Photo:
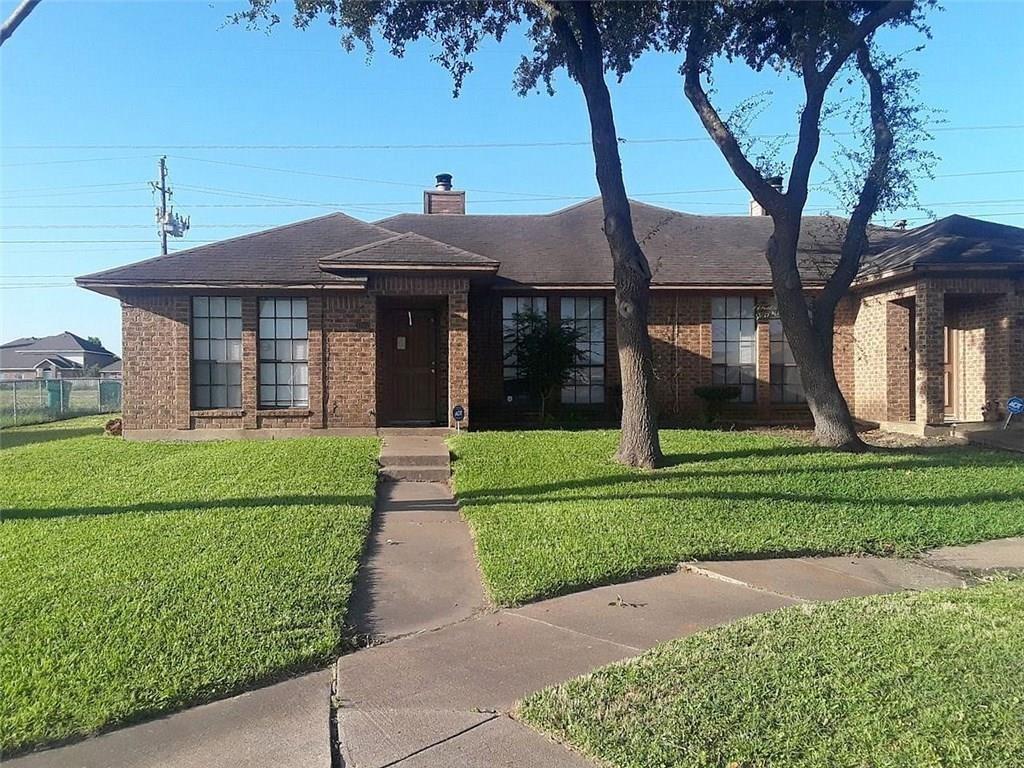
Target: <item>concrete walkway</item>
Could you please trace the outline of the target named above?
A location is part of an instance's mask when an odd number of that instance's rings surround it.
[[[472,539],[447,482],[421,482],[404,479],[389,479],[379,484],[373,530],[350,607],[349,620],[357,630],[377,642],[444,626],[466,618],[489,607],[477,570]],[[405,475],[436,477],[442,466],[445,478],[448,473],[448,453],[442,438],[385,438],[381,456],[384,472]]]

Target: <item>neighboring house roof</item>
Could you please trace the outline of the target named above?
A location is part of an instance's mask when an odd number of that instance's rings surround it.
[[[371,224],[337,213],[148,260],[78,278],[81,285],[103,291],[132,286],[226,286],[331,284],[342,287],[363,285],[364,278],[350,273],[380,269],[478,269],[497,273],[499,284],[610,287],[613,267],[603,231],[603,208],[599,197],[552,213],[539,215],[446,215],[400,214]],[[655,285],[729,286],[768,286],[772,278],[763,252],[774,226],[766,216],[714,216],[683,213],[633,201],[631,207],[635,232],[650,263]],[[909,231],[872,227],[864,278],[869,270],[902,271],[923,264],[990,263],[995,259],[1014,264],[1021,260],[1021,229],[955,216]],[[837,259],[845,230],[845,219],[814,215],[803,219],[798,259],[807,285],[822,284],[822,269]]]
[[[121,373],[123,370],[123,361],[119,358],[113,362],[101,368],[101,373]]]
[[[72,352],[85,351],[114,356],[109,350],[98,344],[68,331],[45,337],[23,337],[0,345],[0,349],[6,349],[15,348],[64,352]]]
[[[20,338],[0,345],[0,370],[33,370],[48,361],[57,367],[62,369],[81,368],[81,364],[69,359],[65,355],[79,355],[84,352],[96,355],[104,355],[114,358],[114,354],[102,346],[70,332],[66,331],[59,334],[41,338],[33,337]]]
[[[500,264],[497,260],[413,233],[408,232],[334,254],[321,260],[321,266],[326,269],[375,268],[441,268],[495,271]]]
[[[6,346],[0,347],[0,370],[20,370],[29,371],[37,368],[45,363],[49,363],[58,368],[65,369],[81,368],[80,364],[56,353],[22,348],[12,348]]]

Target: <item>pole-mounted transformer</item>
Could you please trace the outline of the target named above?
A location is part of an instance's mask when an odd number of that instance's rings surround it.
[[[156,211],[156,219],[161,242],[161,252],[164,256],[168,253],[167,242],[168,236],[177,237],[183,237],[190,228],[190,218],[181,216],[173,212],[173,206],[169,206],[168,203],[173,193],[167,182],[167,175],[166,156],[161,156],[158,163],[159,182],[150,182],[152,189],[160,194],[160,204]]]

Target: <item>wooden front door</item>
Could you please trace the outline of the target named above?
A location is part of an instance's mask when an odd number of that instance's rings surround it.
[[[381,420],[383,424],[434,424],[438,421],[437,386],[438,344],[438,325],[437,312],[432,309],[415,308],[411,309],[385,308],[382,317],[381,358],[382,368],[379,372],[382,384]]]
[[[944,337],[943,381],[944,385],[944,416],[950,419],[957,419],[958,366],[957,344],[959,335],[955,329],[946,326],[943,331]]]

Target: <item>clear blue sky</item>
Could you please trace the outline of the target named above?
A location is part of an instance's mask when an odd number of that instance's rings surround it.
[[[0,338],[64,331],[100,336],[111,349],[121,349],[118,302],[73,287],[70,277],[152,256],[158,252],[150,189],[158,154],[168,154],[177,210],[192,216],[192,231],[173,248],[219,239],[340,209],[367,220],[421,208],[420,190],[440,171],[452,172],[472,212],[545,212],[597,193],[589,146],[492,148],[300,149],[295,145],[466,144],[587,140],[586,110],[576,88],[564,82],[554,98],[541,94],[519,99],[511,89],[512,71],[524,45],[516,34],[482,52],[459,100],[452,100],[449,76],[429,60],[427,47],[413,47],[403,61],[380,51],[368,66],[362,53],[344,54],[326,23],[301,33],[282,23],[270,36],[223,23],[242,2],[75,2],[44,0],[0,52]],[[1024,173],[953,176],[961,173],[1024,170],[1024,80],[1021,76],[1024,3],[953,2],[933,17],[934,39],[913,60],[922,71],[922,99],[945,112],[946,124],[930,147],[941,156],[937,179],[922,184],[919,198],[940,216],[956,212],[1024,226]],[[708,140],[682,94],[676,57],[648,55],[613,93],[620,136],[630,139],[698,137],[693,141],[622,146],[627,186],[633,197],[696,213],[745,213],[748,198]],[[765,133],[792,131],[797,100],[794,84],[724,66],[715,78],[719,103],[730,105],[765,88],[775,92],[774,108],[754,126]],[[913,46],[910,36],[888,32],[882,39],[891,51]],[[816,193],[809,207],[843,213],[825,193]],[[270,149],[210,149],[209,145],[257,145],[287,147]],[[282,172],[221,164],[238,163],[292,171]],[[952,130],[965,127],[1012,125],[1018,128]],[[15,3],[2,0],[0,10],[6,16]]]

